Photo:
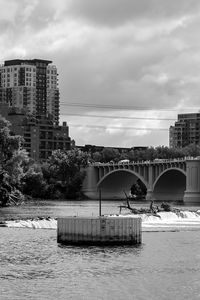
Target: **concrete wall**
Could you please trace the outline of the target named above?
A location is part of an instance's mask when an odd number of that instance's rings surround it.
[[[129,165],[123,170],[119,170],[118,166],[110,166],[106,164],[98,168],[91,165],[87,170],[87,175],[84,181],[82,192],[90,199],[98,199],[99,197],[98,189],[101,189],[101,193],[102,199],[119,199],[124,198],[123,190],[129,191],[130,187],[136,178],[140,178],[144,182],[147,187],[147,191],[146,200],[170,201],[170,200],[174,201],[193,202],[200,203],[200,159],[196,159],[186,158],[188,159],[166,161],[154,163],[154,162],[147,164],[139,164]]]
[[[185,191],[184,195],[184,199],[183,197],[185,203],[200,203],[200,160],[189,160],[186,162],[187,172],[186,191]]]
[[[70,244],[97,244],[101,245],[108,244],[137,244],[141,243],[141,218],[137,217],[130,218],[122,217],[93,217],[89,218],[77,217],[67,217],[65,218],[58,218],[57,240],[59,243]]]

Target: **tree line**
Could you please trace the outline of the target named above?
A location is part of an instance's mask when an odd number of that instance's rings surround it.
[[[90,159],[91,162],[118,162],[121,160],[127,159],[130,161],[144,161],[148,160],[152,161],[156,159],[166,159],[183,158],[187,156],[190,156],[195,157],[200,156],[200,145],[191,144],[183,148],[170,148],[166,146],[148,147],[144,149],[132,149],[125,151],[121,152],[120,150],[113,148],[108,147],[108,148],[104,147],[102,151],[95,151],[95,148],[93,151],[89,151]]]
[[[23,138],[18,135],[12,135],[10,128],[10,123],[0,116],[0,207],[12,203],[16,204],[24,200],[24,195],[34,198],[53,199],[73,199],[83,197],[81,190],[87,167],[90,162],[117,162],[123,159],[129,159],[130,161],[153,160],[156,158],[166,159],[179,158],[186,156],[200,156],[200,145],[190,145],[181,149],[172,149],[165,146],[160,146],[155,148],[151,147],[144,149],[131,149],[127,151],[121,152],[117,149],[113,148],[104,148],[100,151],[96,151],[95,147],[86,151],[80,150],[75,147],[68,151],[54,150],[51,155],[46,161],[37,162],[30,158],[23,147]]]

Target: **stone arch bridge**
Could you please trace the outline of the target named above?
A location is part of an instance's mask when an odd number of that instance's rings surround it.
[[[82,191],[90,199],[99,199],[99,190],[101,190],[102,199],[120,199],[124,198],[124,191],[129,192],[133,183],[135,183],[139,178],[147,188],[146,200],[173,201],[196,202],[200,202],[200,159],[190,158],[186,158],[184,159],[162,160],[136,162],[114,163],[94,163],[89,165],[86,172],[86,177],[84,181]]]

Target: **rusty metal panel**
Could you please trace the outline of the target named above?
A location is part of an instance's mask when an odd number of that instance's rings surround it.
[[[96,217],[91,218],[75,217],[67,217],[65,218],[59,218],[58,223],[57,236],[58,242],[65,243],[103,243],[141,243],[141,218],[105,217]]]

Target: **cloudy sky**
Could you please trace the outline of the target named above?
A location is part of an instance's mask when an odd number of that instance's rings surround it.
[[[69,126],[71,138],[75,140],[77,145],[92,144],[110,146],[129,147],[143,145],[151,146],[168,145],[168,127],[174,123],[178,113],[199,111],[200,85],[200,0],[0,0],[0,44],[1,62],[7,59],[22,58],[33,58],[50,59],[58,67],[61,108],[61,121],[66,120]]]

